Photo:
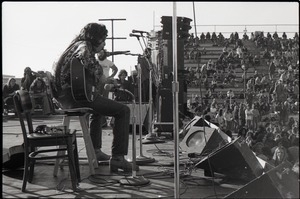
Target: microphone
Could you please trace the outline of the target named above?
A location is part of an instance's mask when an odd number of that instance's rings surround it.
[[[113,92],[118,90],[119,88],[120,90],[121,85],[119,84],[105,84],[104,87],[105,90],[108,91],[113,91]]]
[[[119,51],[109,52],[105,52],[107,53],[107,57],[113,55],[115,55],[126,54],[130,52],[129,50],[127,51]]]
[[[131,37],[135,37],[139,38],[140,37],[144,37],[144,36],[130,33],[129,36]]]
[[[149,37],[150,35],[150,33],[146,31],[136,30],[132,30],[132,33],[139,33],[141,34],[146,33]]]

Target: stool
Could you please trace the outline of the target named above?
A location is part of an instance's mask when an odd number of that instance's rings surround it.
[[[85,144],[88,161],[90,172],[93,176],[95,173],[95,168],[98,168],[98,163],[95,152],[89,132],[89,124],[88,126],[89,120],[89,116],[92,112],[92,108],[75,108],[73,109],[72,109],[55,110],[55,114],[64,115],[63,120],[63,125],[69,128],[70,122],[71,117],[79,117],[79,119],[83,135],[83,137]],[[54,170],[54,176],[57,176],[58,168],[61,161],[61,159],[57,159],[56,162]],[[61,153],[65,153],[63,152],[58,152]]]

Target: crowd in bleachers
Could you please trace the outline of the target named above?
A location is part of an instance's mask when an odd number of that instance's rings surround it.
[[[193,96],[189,105],[190,111],[197,115],[203,115],[212,122],[217,123],[224,132],[231,136],[236,133],[240,136],[244,137],[249,146],[257,155],[273,165],[277,165],[281,161],[287,159],[293,163],[299,164],[299,119],[294,119],[291,115],[299,115],[299,38],[297,32],[293,38],[287,38],[284,32],[280,38],[276,32],[272,36],[269,32],[265,37],[263,32],[258,32],[257,34],[251,33],[250,39],[245,32],[241,40],[237,33],[232,33],[229,38],[221,38],[202,33],[199,40],[192,35],[186,46],[203,51],[200,43],[209,42],[213,45],[222,46],[223,50],[218,59],[214,63],[211,59],[206,63],[201,65],[197,70],[190,70],[190,75],[188,79],[190,87],[199,87],[201,84],[203,95]],[[249,49],[244,45],[245,41],[254,43],[254,49]],[[237,78],[236,70],[241,71],[241,78]],[[219,86],[224,93],[215,91]],[[253,50],[257,50],[258,54],[252,54]],[[240,93],[235,91],[240,89]],[[221,100],[222,104],[217,102]],[[206,54],[210,53],[206,50]],[[201,59],[201,55],[197,56]],[[248,72],[251,70],[255,72]]]

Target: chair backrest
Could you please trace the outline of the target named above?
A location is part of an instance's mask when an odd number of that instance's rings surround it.
[[[33,133],[33,128],[31,114],[33,107],[31,99],[28,91],[26,90],[18,90],[14,96],[13,97],[15,108],[16,111],[20,122],[23,136],[24,140],[25,148],[27,145],[27,134],[30,134]],[[26,119],[26,120],[28,128],[28,133],[27,132],[26,126],[24,120],[25,117]]]

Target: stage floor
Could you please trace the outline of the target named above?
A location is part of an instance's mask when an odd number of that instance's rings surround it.
[[[52,175],[54,167],[54,160],[36,164],[34,176],[32,183],[27,183],[27,193],[21,192],[23,168],[15,170],[8,170],[2,169],[2,198],[174,198],[175,189],[174,176],[174,141],[165,139],[166,143],[156,144],[143,144],[140,151],[139,135],[137,135],[136,148],[136,156],[143,155],[147,157],[154,158],[155,162],[145,164],[140,166],[140,171],[136,172],[136,177],[143,178],[150,181],[148,184],[141,186],[131,186],[120,183],[119,179],[129,179],[135,176],[121,172],[117,173],[109,173],[109,167],[107,162],[100,163],[99,167],[96,171],[96,175],[91,176],[89,172],[89,168],[86,157],[86,153],[83,139],[81,131],[77,131],[77,135],[80,164],[81,179],[79,192],[73,192],[71,188],[71,181],[67,165],[60,169],[56,178]],[[204,170],[190,166],[186,166],[189,161],[188,155],[183,153],[179,155],[180,163],[180,186],[179,190],[180,198],[222,198],[244,185],[241,182],[233,181],[217,175],[213,178],[204,176]],[[22,136],[18,118],[3,119],[3,153],[10,147],[22,144]],[[56,116],[50,116],[45,118],[36,116],[33,120],[34,125],[41,124],[47,124],[48,126],[61,124],[63,118]],[[110,154],[112,138],[112,131],[111,127],[103,128],[103,151]],[[71,119],[70,128],[80,129],[79,121]],[[132,158],[132,133],[130,136],[130,144],[128,158]]]

